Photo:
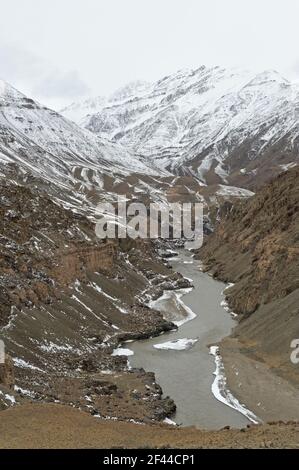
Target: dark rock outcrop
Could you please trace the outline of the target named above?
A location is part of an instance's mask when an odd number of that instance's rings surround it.
[[[13,362],[10,356],[6,354],[5,358],[5,362],[4,364],[0,364],[0,385],[10,389],[13,389],[15,381],[14,376],[14,369]]]

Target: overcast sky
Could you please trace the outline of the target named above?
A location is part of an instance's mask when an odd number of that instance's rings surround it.
[[[259,71],[273,67],[291,80],[299,80],[299,0],[8,0],[0,0],[0,77],[31,96],[56,109],[89,96],[108,94],[130,81],[138,79],[153,81],[184,67],[196,68],[203,65],[239,66]]]

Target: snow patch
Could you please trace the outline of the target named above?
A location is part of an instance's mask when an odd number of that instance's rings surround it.
[[[35,398],[35,393],[29,390],[21,388],[21,387],[16,385],[15,384],[14,389],[17,393],[23,394],[21,395],[27,396],[31,398]]]
[[[15,404],[16,402],[15,397],[11,395],[7,394],[4,394],[0,389],[0,395],[4,397],[4,399],[10,402],[11,404]]]
[[[38,367],[37,367],[22,359],[18,358],[13,358],[13,362],[16,367],[27,369],[35,370],[40,372],[44,372],[43,370]]]
[[[227,196],[234,197],[242,197],[246,198],[251,197],[255,194],[251,191],[247,190],[243,188],[233,187],[234,186],[219,185],[219,188],[216,193],[219,196],[223,196],[223,197]]]
[[[163,422],[166,424],[170,425],[177,426],[177,423],[172,420],[168,418],[165,418]]]
[[[80,353],[81,351],[79,349],[75,348],[68,344],[61,345],[55,344],[55,343],[51,341],[48,341],[43,344],[39,346],[42,351],[51,353],[66,352],[73,352]]]
[[[131,350],[126,348],[123,348],[119,347],[113,350],[112,356],[133,356],[134,354],[135,353]]]

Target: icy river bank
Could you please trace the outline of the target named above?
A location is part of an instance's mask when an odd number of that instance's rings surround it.
[[[151,307],[161,311],[167,319],[172,321],[178,325],[179,329],[159,337],[131,343],[127,346],[135,354],[130,355],[129,359],[131,367],[142,367],[146,370],[155,372],[157,382],[162,386],[164,393],[174,399],[177,406],[177,413],[172,419],[177,423],[185,426],[194,425],[209,429],[220,428],[224,426],[241,427],[256,420],[255,416],[234,398],[226,388],[225,375],[217,348],[212,346],[230,333],[236,322],[224,306],[224,296],[225,284],[215,280],[207,274],[200,271],[200,262],[193,259],[191,254],[185,250],[181,250],[178,257],[172,259],[171,263],[174,269],[193,282],[194,288],[175,291],[165,291],[162,297],[151,303]]]

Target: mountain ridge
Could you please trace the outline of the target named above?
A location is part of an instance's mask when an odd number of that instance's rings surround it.
[[[117,187],[126,183],[126,179],[136,174],[145,178],[157,175],[167,176],[168,172],[148,165],[140,158],[119,144],[97,136],[86,129],[80,127],[54,111],[28,97],[5,82],[1,80],[0,109],[0,157],[1,167],[0,172],[2,176],[11,177],[13,181],[17,181],[22,184],[31,182],[45,188],[47,192],[66,207],[83,213],[92,214],[97,203],[103,198],[114,199],[117,192]]]
[[[77,104],[77,122],[97,134],[124,145],[145,158],[148,162],[155,163],[174,174],[195,176],[204,184],[221,183],[253,189],[256,175],[261,184],[268,179],[267,166],[269,171],[269,177],[274,176],[283,170],[283,166],[294,162],[298,163],[299,127],[299,86],[287,80],[274,70],[259,73],[214,67],[210,68],[203,66],[195,70],[180,71],[144,87],[144,93],[131,93],[121,101],[115,101],[113,96],[99,101],[99,108],[88,113],[79,115],[80,106]],[[62,109],[62,114],[71,118],[71,109]],[[275,155],[279,146],[279,154],[271,160],[268,153],[274,150]]]

